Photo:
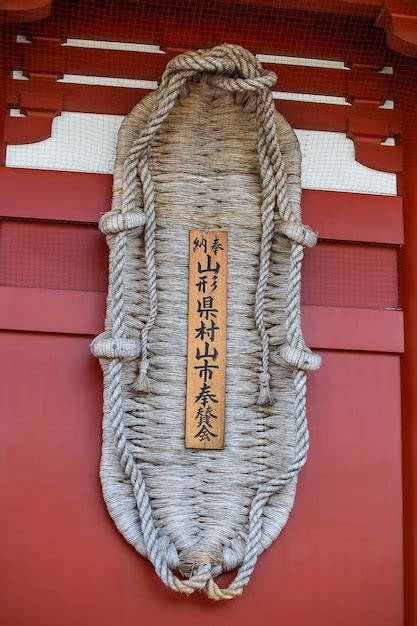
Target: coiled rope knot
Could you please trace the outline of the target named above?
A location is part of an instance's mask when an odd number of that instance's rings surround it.
[[[258,60],[249,52],[238,46],[230,46],[224,45],[208,50],[202,50],[183,54],[171,60],[168,64],[162,80],[165,81],[174,74],[181,74],[189,80],[200,74],[205,76],[206,82],[221,89],[234,92],[243,91],[257,91],[271,88],[277,80],[276,74],[272,71],[264,70]]]
[[[146,215],[141,211],[131,211],[121,212],[112,210],[102,215],[99,221],[99,228],[102,233],[106,235],[122,232],[136,228],[143,228],[146,222]]]
[[[212,570],[210,564],[205,564],[196,568],[190,578],[183,580],[175,576],[174,583],[176,591],[189,595],[195,592],[204,589],[212,578]]]
[[[270,375],[268,371],[262,371],[259,376],[260,390],[258,400],[258,405],[262,406],[267,405],[272,405],[273,401],[272,394],[270,388]]]
[[[307,346],[301,347],[292,346],[288,344],[283,344],[279,351],[281,357],[290,367],[306,371],[313,371],[319,369],[321,364],[321,356],[312,352]]]
[[[184,74],[186,79],[190,79],[190,73],[194,74],[210,73],[221,73],[227,75],[233,74],[236,70],[236,65],[233,59],[226,55],[220,55],[215,53],[216,48],[207,51],[203,50],[195,51],[182,54],[170,60],[166,67],[161,83],[173,74]]]
[[[135,359],[139,357],[141,352],[141,345],[139,339],[125,337],[117,338],[112,336],[110,331],[104,331],[93,340],[90,346],[92,354],[98,358],[109,359],[119,359],[124,360]]]
[[[299,222],[286,221],[279,224],[277,228],[278,233],[288,238],[288,239],[305,247],[311,248],[315,246],[317,242],[317,234],[309,227]]]
[[[263,71],[258,76],[243,78],[226,77],[221,75],[209,75],[206,80],[211,85],[227,91],[235,92],[246,91],[255,91],[264,89],[268,89],[274,85],[277,79],[276,73],[269,71]]]

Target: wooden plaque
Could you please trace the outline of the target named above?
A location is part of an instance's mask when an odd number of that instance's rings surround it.
[[[188,321],[187,384],[185,441],[186,448],[209,449],[223,449],[224,443],[225,393],[226,359],[227,289],[227,232],[191,230],[189,236],[189,286]]]

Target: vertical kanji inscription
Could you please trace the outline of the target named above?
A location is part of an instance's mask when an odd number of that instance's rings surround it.
[[[187,384],[185,441],[186,448],[211,449],[222,449],[224,445],[226,352],[227,298],[227,232],[191,230],[189,240],[189,286],[188,319]]]

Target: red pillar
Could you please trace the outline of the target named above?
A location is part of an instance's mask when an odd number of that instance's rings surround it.
[[[403,252],[402,285],[402,296],[404,312],[405,349],[402,361],[402,414],[403,436],[403,485],[404,507],[404,564],[405,626],[416,626],[417,622],[417,65],[415,60],[402,59],[400,69],[400,79],[401,89],[399,103],[403,110],[404,130],[403,140],[404,144],[404,171],[400,179],[400,190],[404,197],[404,220],[405,240]]]
[[[7,43],[9,42],[10,35],[9,28],[4,24],[0,24],[0,166],[4,165],[5,161],[5,153],[6,147],[3,140],[4,134],[4,126],[6,111],[6,91],[8,67]]]

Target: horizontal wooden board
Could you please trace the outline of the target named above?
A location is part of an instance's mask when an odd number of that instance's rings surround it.
[[[99,216],[110,209],[112,179],[110,175],[0,167],[0,216],[21,218],[86,222],[98,222]],[[329,239],[394,244],[402,245],[404,239],[402,216],[402,198],[397,196],[389,196],[313,190],[303,190],[302,201],[304,221],[317,231],[322,238]]]
[[[56,82],[54,75],[47,77],[33,75],[31,80],[21,81],[10,79],[7,84],[7,104],[11,107],[20,107],[26,111],[44,109],[45,113],[55,110],[57,98],[62,102],[62,110],[73,112],[125,115],[129,113],[133,108],[150,90],[143,88],[119,87],[61,82]],[[355,103],[351,106],[279,99],[274,101],[276,106],[294,128],[346,132],[352,127],[351,118],[359,117],[363,126],[363,133],[381,136],[383,138],[401,133],[401,121],[396,111],[379,108],[379,99],[363,104]],[[22,118],[7,118],[5,126],[5,140],[11,143],[25,143],[23,134],[19,136],[19,126],[23,126],[25,122]],[[43,99],[42,106],[39,101],[41,94]]]
[[[41,73],[49,73],[59,75],[67,74],[129,78],[159,81],[168,61],[182,51],[178,49],[166,49],[164,54],[157,54],[140,51],[112,50],[85,48],[61,45],[60,40],[48,40],[34,37],[31,45],[17,46],[18,66],[29,76]],[[274,88],[287,92],[319,94],[347,97],[359,97],[382,102],[390,97],[393,76],[389,74],[380,74],[378,66],[353,66],[349,71],[322,67],[310,67],[270,62],[262,62],[264,67],[275,72],[279,78]]]
[[[126,543],[114,527],[102,499],[98,477],[102,432],[102,374],[96,359],[89,352],[89,338],[27,333],[2,333],[1,352],[5,366],[0,382],[2,460],[1,491],[3,500],[0,531],[8,564],[3,583],[2,611],[11,618],[3,626],[131,626],[137,622],[159,626],[213,626],[248,626],[252,624],[304,626],[401,626],[403,568],[400,365],[398,355],[324,352],[322,369],[309,375],[307,404],[311,438],[308,462],[300,475],[295,506],[285,531],[259,560],[253,580],[243,596],[233,602],[213,605],[200,594],[178,599],[157,580],[149,563]],[[173,480],[180,475],[173,467]]]
[[[25,288],[0,286],[0,329],[93,336],[102,332],[104,325],[106,294],[95,292]],[[401,311],[386,311],[382,310],[316,306],[302,306],[302,323],[307,344],[316,349],[354,350],[399,353],[403,352],[403,315]]]
[[[397,247],[380,245],[368,245],[347,243],[343,244],[332,242],[320,242],[314,249],[306,250],[302,272],[302,304],[314,305],[384,309],[395,309],[400,308],[399,280],[399,251]]]
[[[313,17],[306,15],[304,20],[264,7],[246,7],[244,11],[227,3],[210,2],[211,6],[209,11],[191,10],[187,2],[178,1],[174,7],[171,3],[138,4],[134,12],[127,8],[118,7],[117,19],[109,19],[106,10],[93,5],[90,10],[83,7],[65,8],[55,12],[54,19],[27,25],[26,31],[29,37],[39,36],[56,38],[97,39],[112,41],[126,41],[156,44],[164,48],[193,49],[217,45],[226,41],[233,41],[255,52],[333,59],[362,62],[366,52],[367,63],[382,66],[389,55],[385,42],[384,32],[373,25],[370,21],[362,23],[361,37],[352,38],[357,32],[348,17],[341,17],[336,20],[322,20],[318,23]],[[97,33],[97,23],[101,27]]]
[[[9,220],[0,220],[0,285],[6,286],[103,292],[107,291],[107,277],[108,255],[105,239],[94,225],[49,222]],[[314,249],[306,251],[302,273],[302,304],[383,309],[400,309],[399,288],[399,250],[397,246],[321,241]]]

